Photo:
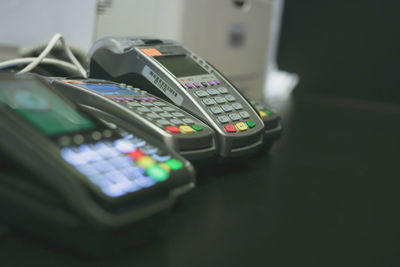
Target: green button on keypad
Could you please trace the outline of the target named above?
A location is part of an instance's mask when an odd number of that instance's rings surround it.
[[[192,125],[192,128],[197,131],[202,131],[203,129],[203,127],[199,125]]]
[[[272,112],[270,110],[266,109],[262,110],[268,115],[272,115]]]
[[[165,162],[172,170],[178,170],[182,168],[183,167],[183,163],[180,161],[176,159],[171,159]]]
[[[155,180],[159,182],[164,181],[169,177],[169,173],[164,169],[160,166],[158,165],[154,165],[146,169],[147,174]]]
[[[256,126],[256,122],[254,120],[250,120],[246,122],[248,126],[248,127],[252,128]]]

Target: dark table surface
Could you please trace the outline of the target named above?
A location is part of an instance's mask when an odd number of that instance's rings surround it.
[[[96,259],[71,253],[67,250],[54,249],[36,240],[9,232],[0,237],[0,254],[2,266],[52,265],[79,266],[91,265],[102,266],[399,266],[400,244],[399,189],[400,181],[400,106],[336,98],[327,98],[307,96],[299,96],[289,100],[273,103],[283,118],[284,132],[280,140],[273,147],[269,154],[246,160],[241,164],[232,164],[219,168],[212,174],[202,178],[200,185],[183,199],[181,203],[161,225],[160,232],[154,240],[147,244],[136,247],[121,254]]]

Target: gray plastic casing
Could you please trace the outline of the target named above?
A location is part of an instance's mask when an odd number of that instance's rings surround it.
[[[26,205],[40,205],[45,214],[49,215],[46,219],[58,225],[69,227],[76,227],[80,225],[90,225],[96,228],[116,228],[128,225],[149,217],[170,207],[178,197],[195,186],[195,174],[193,166],[189,162],[161,143],[149,137],[143,137],[143,132],[138,131],[140,137],[161,148],[184,163],[184,169],[178,171],[181,181],[179,185],[166,189],[164,197],[154,199],[150,198],[138,203],[120,213],[112,213],[95,200],[91,191],[97,192],[97,188],[87,182],[85,177],[63,159],[60,154],[60,148],[56,143],[14,112],[10,112],[8,107],[0,103],[0,112],[2,119],[0,127],[0,147],[1,151],[34,173],[29,181],[29,186],[35,186],[35,183],[44,185],[60,197],[69,209],[69,213],[74,214],[61,222],[58,217],[61,211],[54,208],[54,202],[44,206],[40,204],[41,195],[34,199],[24,198],[31,203]],[[120,203],[119,200],[103,195],[95,194],[107,203]],[[121,198],[122,203],[129,202],[130,196],[129,194]],[[31,75],[25,74],[17,77],[21,79],[36,77]],[[4,78],[12,79],[12,75],[0,75],[0,79]],[[9,188],[8,193],[13,192],[12,188]],[[100,125],[104,125],[101,121],[97,121]],[[21,197],[18,201],[25,201]]]
[[[235,87],[217,70],[199,57],[176,42],[168,40],[159,40],[153,44],[148,44],[148,39],[121,37],[111,37],[101,39],[95,43],[89,52],[90,66],[94,61],[99,65],[112,77],[116,80],[122,76],[131,73],[142,75],[145,68],[149,69],[167,84],[167,90],[172,89],[176,93],[181,96],[181,101],[162,91],[155,86],[151,88],[142,88],[154,94],[154,90],[161,92],[173,103],[210,125],[217,132],[218,148],[220,157],[233,157],[240,156],[251,153],[261,147],[264,135],[264,126],[263,122],[255,111]],[[187,90],[178,79],[169,71],[150,56],[146,55],[140,49],[145,48],[156,48],[160,50],[167,49],[173,54],[185,55],[189,56],[209,72],[203,77],[214,77],[222,82],[220,87],[226,87],[231,95],[235,97],[237,102],[243,106],[243,110],[247,111],[250,115],[249,120],[253,120],[257,123],[255,127],[242,132],[228,133],[223,129],[224,124],[220,124],[207,108],[194,95],[194,90]],[[89,76],[95,78],[106,78],[98,76],[91,70]],[[184,77],[189,80],[193,77]]]
[[[95,91],[86,88],[77,84],[72,84],[63,82],[63,78],[52,78],[49,79],[57,90],[69,98],[75,103],[82,105],[83,108],[90,109],[93,114],[101,114],[103,112],[109,115],[108,120],[112,122],[118,119],[128,122],[138,128],[142,129],[149,135],[161,141],[167,146],[180,154],[186,158],[193,161],[216,158],[216,143],[214,131],[207,125],[198,120],[188,113],[174,106],[169,103],[150,94],[145,91],[135,88],[133,89],[138,92],[144,97],[155,97],[157,101],[165,103],[168,106],[172,106],[187,117],[191,118],[196,121],[203,127],[203,131],[190,134],[176,134],[170,133],[156,125],[151,121],[145,118],[144,114],[140,114],[134,110],[128,108],[124,103],[118,103]],[[121,86],[113,82],[92,79],[86,80],[79,80],[79,81],[95,83],[112,83]]]

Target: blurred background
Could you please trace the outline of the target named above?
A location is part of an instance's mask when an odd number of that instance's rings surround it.
[[[0,22],[8,27],[2,27],[0,38],[0,60],[16,57],[35,47],[48,41],[54,33],[61,32],[69,44],[86,54],[95,40],[107,36],[151,36],[176,40],[203,57],[217,67],[246,94],[254,98],[286,96],[298,84],[296,93],[339,96],[392,103],[400,103],[399,76],[399,54],[400,36],[398,32],[400,4],[396,1],[386,1],[382,3],[373,0],[357,1],[330,1],[236,0],[90,0],[83,1],[73,0],[53,1],[49,0],[3,0],[0,12]],[[278,71],[279,67],[286,71]]]
[[[284,69],[298,73],[301,77],[301,81],[296,91],[300,93],[319,94],[385,102],[390,103],[400,103],[399,75],[400,67],[400,37],[398,33],[400,2],[391,0],[382,2],[373,0],[357,1],[295,1],[287,0],[284,11],[278,60],[280,66]]]
[[[276,91],[267,80],[268,73],[278,78],[282,90],[291,90],[297,82],[297,76],[277,71],[276,59],[283,6],[283,1],[279,0],[168,0],[89,0],[85,1],[71,0],[58,1],[44,0],[35,1],[23,0],[5,0],[0,13],[1,21],[12,26],[3,30],[0,40],[3,52],[1,57],[6,58],[11,55],[26,54],[26,50],[49,40],[54,33],[61,32],[69,44],[86,54],[94,41],[107,36],[146,36],[176,40],[217,67],[244,92],[249,96],[260,98],[269,91]]]

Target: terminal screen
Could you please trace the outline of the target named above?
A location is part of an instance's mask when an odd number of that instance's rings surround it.
[[[72,133],[96,128],[96,123],[88,118],[58,96],[52,92],[40,82],[33,80],[6,80],[0,82],[0,102],[6,105],[37,128],[47,135],[54,135],[64,133]]]
[[[123,88],[119,87],[118,85],[112,84],[100,84],[90,83],[87,83],[83,84],[77,84],[80,86],[97,92],[103,95],[138,95],[141,93],[136,92]]]
[[[179,77],[184,77],[188,76],[197,75],[208,74],[208,72],[204,69],[196,62],[189,57],[184,55],[179,55],[177,56],[158,56],[152,57],[155,59],[162,65],[171,72],[174,76]]]

